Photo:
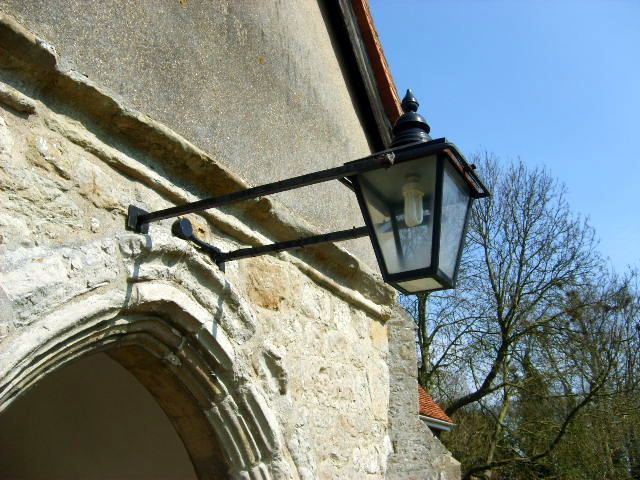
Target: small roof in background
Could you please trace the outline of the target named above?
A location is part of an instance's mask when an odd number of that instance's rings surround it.
[[[429,393],[422,387],[418,385],[419,401],[419,414],[425,416],[444,422],[448,423],[453,425],[453,421],[433,399]]]

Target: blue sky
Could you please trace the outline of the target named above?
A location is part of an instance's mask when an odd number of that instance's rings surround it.
[[[525,163],[544,166],[568,187],[568,198],[574,211],[588,217],[600,240],[600,249],[617,271],[623,271],[627,265],[640,266],[640,152],[640,0],[480,1],[370,0],[370,5],[385,52],[400,93],[411,87],[421,104],[420,110],[432,127],[432,137],[446,136],[468,155],[485,149],[505,159],[520,157]]]

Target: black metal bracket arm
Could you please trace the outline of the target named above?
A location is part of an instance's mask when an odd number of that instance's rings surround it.
[[[349,177],[361,173],[382,168],[388,168],[394,164],[395,156],[394,152],[385,152],[378,155],[345,164],[341,166],[307,174],[235,192],[153,212],[148,212],[133,205],[129,206],[126,229],[140,233],[148,233],[148,223],[200,211],[241,201],[269,195],[306,186],[312,185],[332,180],[340,180],[351,189],[352,187]]]
[[[224,271],[224,265],[217,262],[219,258],[223,253],[221,250],[210,244],[194,236],[192,223],[188,219],[184,218],[176,220],[172,226],[172,232],[174,236],[192,242],[211,257],[214,262]]]
[[[220,269],[224,271],[224,266],[225,262],[236,260],[289,250],[295,249],[322,243],[343,241],[368,236],[369,232],[368,227],[364,226],[330,233],[312,236],[288,241],[276,242],[271,244],[260,246],[243,248],[228,252],[223,252],[217,248],[197,238],[194,234],[191,222],[187,218],[182,218],[173,223],[172,229],[172,233],[179,238],[192,242],[210,256]]]

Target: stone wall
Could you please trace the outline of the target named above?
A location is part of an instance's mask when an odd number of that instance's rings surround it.
[[[393,452],[389,459],[386,478],[400,480],[417,479],[452,480],[460,478],[460,465],[416,414],[418,409],[417,372],[415,345],[415,324],[403,309],[397,306],[391,318],[387,323],[389,334],[389,359],[390,393],[389,416],[390,437],[392,441]]]
[[[125,212],[130,203],[152,210],[242,188],[244,180],[170,128],[133,109],[81,75],[61,64],[52,46],[4,14],[0,19],[0,388],[0,413],[46,374],[95,351],[105,351],[135,374],[156,398],[185,442],[200,478],[215,478],[214,467],[224,464],[234,478],[455,478],[437,444],[418,419],[413,344],[408,320],[393,309],[394,295],[362,262],[338,246],[330,245],[229,263],[225,272],[191,245],[170,235],[171,220],[152,225],[148,236],[124,231]],[[190,216],[200,236],[224,250],[309,234],[315,229],[275,200],[262,199],[242,205]]]
[[[84,324],[87,303],[99,305],[108,296],[108,305],[93,315],[109,315],[110,322],[128,321],[151,294],[157,301],[183,295],[193,303],[194,317],[224,348],[228,361],[219,361],[213,373],[221,379],[227,367],[229,396],[249,385],[275,418],[274,437],[281,439],[279,449],[253,452],[256,433],[249,429],[247,444],[236,446],[240,453],[226,452],[234,470],[249,472],[263,464],[284,478],[313,478],[383,476],[386,467],[388,380],[386,361],[387,341],[383,315],[375,315],[346,288],[342,293],[317,280],[288,254],[253,259],[228,265],[226,274],[188,244],[171,236],[168,222],[153,227],[148,237],[124,232],[125,207],[133,199],[155,208],[167,205],[162,196],[133,177],[104,163],[108,155],[113,163],[133,160],[93,137],[82,126],[34,101],[35,113],[28,116],[4,107],[0,114],[0,159],[3,295],[10,300],[11,313],[2,320],[0,354],[5,401],[13,400],[31,380],[14,377],[24,363],[40,362],[41,347],[51,342],[66,343],[63,333],[73,325]],[[211,230],[205,218],[193,217],[202,234],[230,248],[238,245],[237,240]],[[163,355],[165,362],[179,362],[180,352],[172,350]],[[216,409],[227,397],[211,400],[208,409]],[[36,367],[44,370],[59,366],[57,362]],[[31,100],[11,92],[27,105]],[[234,407],[229,415],[241,415]],[[199,265],[188,265],[194,257]],[[76,141],[81,137],[91,145]],[[142,287],[152,283],[151,291]]]

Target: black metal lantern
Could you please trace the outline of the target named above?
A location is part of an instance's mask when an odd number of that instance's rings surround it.
[[[472,201],[489,194],[457,148],[443,138],[430,140],[428,123],[417,113],[418,103],[409,90],[402,104],[404,112],[394,126],[394,142],[390,151],[395,157],[392,167],[363,172],[352,178],[362,213],[369,230],[373,246],[384,280],[406,294],[454,288]]]
[[[409,89],[402,103],[404,112],[393,128],[394,139],[390,149],[340,166],[234,192],[152,212],[130,205],[125,228],[140,233],[148,233],[150,223],[165,219],[332,180],[339,180],[355,192],[367,226],[224,252],[194,236],[189,220],[184,218],[177,220],[172,227],[174,235],[191,242],[210,255],[222,270],[226,262],[329,242],[335,242],[366,236],[370,236],[384,280],[405,293],[417,293],[454,287],[463,246],[467,222],[473,199],[489,196],[488,191],[455,146],[444,138],[433,140],[428,135],[430,129],[424,118],[417,113],[418,103]]]

